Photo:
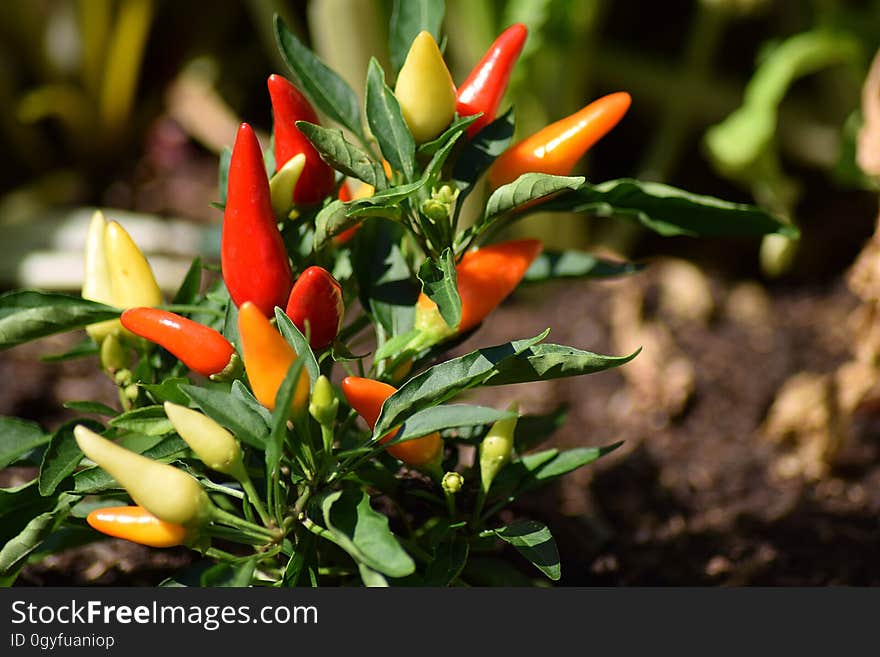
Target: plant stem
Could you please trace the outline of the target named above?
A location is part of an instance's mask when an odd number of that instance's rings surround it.
[[[264,527],[249,522],[235,515],[217,507],[212,510],[213,518],[216,522],[224,524],[234,528],[249,536],[270,541],[275,541],[278,537],[277,533]]]
[[[241,482],[242,487],[245,493],[247,500],[256,511],[264,525],[268,526],[272,524],[271,518],[263,505],[250,477],[246,476]]]

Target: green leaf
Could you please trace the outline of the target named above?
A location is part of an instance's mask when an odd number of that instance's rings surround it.
[[[369,64],[366,86],[365,107],[368,124],[379,145],[382,154],[394,170],[403,172],[405,180],[411,180],[414,172],[415,142],[404,119],[398,102],[392,91],[385,82],[385,74],[379,62],[373,56]]]
[[[349,207],[340,200],[334,200],[321,209],[315,218],[315,229],[313,243],[315,251],[319,251],[325,247],[333,237],[335,237],[359,222],[360,218],[356,216],[350,216],[348,213]]]
[[[257,557],[255,556],[243,562],[234,564],[222,563],[214,565],[202,573],[201,582],[202,587],[230,587],[241,588],[251,586],[257,563]]]
[[[384,402],[380,416],[377,421],[373,433],[374,440],[384,436],[388,431],[402,423],[406,418],[423,409],[440,404],[465,390],[480,384],[497,372],[497,368],[499,364],[533,346],[545,338],[549,330],[532,338],[481,349],[436,365],[410,379]]]
[[[20,290],[0,294],[0,350],[53,334],[83,327],[95,322],[118,318],[120,311],[104,304],[65,294],[35,290]]]
[[[345,80],[325,64],[289,30],[281,18],[277,14],[274,19],[276,40],[283,58],[299,81],[299,86],[309,97],[316,108],[360,137],[364,139],[361,123],[359,105],[356,95]]]
[[[387,180],[382,165],[361,149],[346,140],[341,130],[324,127],[304,121],[297,121],[296,126],[312,143],[324,161],[334,168],[348,176],[359,179],[372,186],[377,190],[383,190],[387,185]]]
[[[501,186],[492,193],[486,203],[485,211],[481,223],[484,228],[489,226],[502,215],[519,209],[523,206],[550,195],[566,190],[576,190],[585,182],[585,178],[580,176],[558,176],[541,173],[524,173],[512,182]]]
[[[0,416],[0,470],[13,463],[36,448],[49,443],[52,435],[46,433],[36,423],[13,417]]]
[[[338,545],[354,558],[356,562],[385,575],[392,577],[404,577],[413,573],[416,565],[401,546],[388,526],[388,517],[371,509],[369,496],[361,490],[349,489],[335,492],[324,498],[322,508],[326,526],[333,535]]]
[[[118,411],[107,405],[100,402],[92,401],[69,401],[64,403],[62,407],[84,413],[89,413],[107,416],[116,416]]]
[[[534,260],[523,278],[523,282],[530,283],[535,283],[561,279],[594,278],[612,277],[631,274],[641,271],[644,266],[627,262],[616,262],[600,258],[587,253],[571,250],[565,251],[544,251]]]
[[[520,553],[543,573],[552,580],[557,581],[561,578],[561,567],[559,555],[555,540],[547,527],[542,523],[530,520],[521,520],[493,531],[497,536],[517,549]]]
[[[100,348],[91,338],[87,337],[68,350],[60,354],[46,355],[39,357],[42,362],[52,363],[100,355]]]
[[[414,306],[419,294],[419,288],[412,279],[408,265],[399,245],[404,230],[398,225],[376,219],[366,221],[358,231],[358,239],[354,245],[352,263],[357,281],[361,303],[383,327],[389,335],[404,334],[412,328],[414,319]]]
[[[453,168],[453,178],[461,193],[459,199],[459,204],[468,195],[481,175],[487,170],[497,157],[509,147],[513,137],[515,126],[515,118],[512,106],[508,111],[487,125],[469,141],[465,145]]]
[[[288,343],[293,347],[304,366],[309,376],[312,386],[320,375],[319,365],[306,337],[302,334],[293,322],[281,308],[277,307],[275,309],[276,324],[282,335]]]
[[[189,379],[185,377],[172,377],[165,380],[158,384],[138,384],[158,403],[164,403],[166,400],[179,405],[187,406],[189,403],[189,397],[181,390],[180,386],[191,384]]]
[[[300,538],[297,544],[294,552],[285,568],[283,579],[284,586],[290,587],[294,587],[299,585],[300,578],[305,574],[309,579],[317,579],[317,567],[315,563],[315,545],[317,541],[317,537],[313,534],[309,533],[304,533]]]
[[[469,552],[469,543],[459,538],[453,537],[453,539],[441,543],[435,551],[433,559],[428,565],[423,585],[445,587],[451,585],[459,576],[467,563]]]
[[[200,258],[196,257],[192,262],[180,286],[172,300],[172,304],[190,305],[195,303],[199,294],[201,287],[202,263]]]
[[[258,449],[264,449],[269,430],[263,416],[235,396],[225,392],[192,385],[181,385],[180,389],[207,415],[228,429],[241,441]]]
[[[241,343],[238,328],[238,310],[236,306],[230,299],[226,306],[224,319],[221,333],[235,348],[241,354]]]
[[[438,261],[429,258],[424,261],[419,270],[418,275],[422,283],[422,292],[436,304],[443,319],[450,328],[457,329],[461,319],[461,299],[458,292],[456,267],[454,255],[450,248],[445,248]]]
[[[625,356],[607,356],[577,349],[569,346],[552,344],[540,344],[525,350],[497,366],[496,372],[485,381],[485,385],[495,386],[555,379],[594,373],[623,365],[637,356],[641,349]]]
[[[76,442],[73,432],[74,427],[81,424],[97,432],[103,432],[103,426],[94,421],[81,419],[67,422],[55,431],[43,456],[38,479],[38,488],[41,495],[46,496],[53,495],[62,481],[73,473],[83,458],[83,454]]]
[[[80,495],[92,494],[106,490],[119,487],[113,477],[99,467],[92,467],[74,473],[74,492]],[[143,455],[154,460],[165,463],[172,461],[188,453],[189,449],[188,445],[175,434],[161,439],[159,443],[142,452]]]
[[[271,426],[271,412],[258,401],[253,394],[241,380],[232,381],[231,390],[232,397],[239,401],[247,407],[258,416],[262,418],[267,428]]]
[[[33,552],[37,550],[48,536],[55,531],[68,515],[71,505],[78,498],[66,494],[59,497],[52,509],[33,517],[19,534],[7,542],[0,551],[0,575],[6,576],[15,571],[22,565]]]
[[[439,136],[430,141],[420,144],[417,149],[418,155],[433,155],[442,148],[446,146],[451,139],[457,140],[467,129],[472,123],[482,116],[482,112],[477,112],[479,113],[463,117],[457,116],[447,129]]]
[[[768,212],[755,206],[729,202],[712,197],[694,194],[660,183],[618,178],[595,185],[584,183],[579,189],[564,193],[540,204],[537,209],[544,211],[582,212],[604,217],[619,217],[633,220],[664,236],[682,235],[711,237],[716,236],[756,236],[775,233],[794,239],[799,237],[798,229],[773,216]]]
[[[410,183],[399,185],[382,190],[370,196],[351,201],[347,205],[349,214],[355,216],[371,206],[376,206],[384,208],[393,208],[399,204],[404,200],[412,196],[422,188],[427,183],[427,178],[424,176],[418,180]]]
[[[401,429],[392,440],[385,444],[386,446],[409,440],[448,428],[490,424],[505,418],[516,417],[516,413],[509,411],[474,405],[451,404],[431,407],[422,410],[408,417]]]
[[[295,394],[303,368],[303,359],[296,359],[290,367],[276,394],[274,409],[272,413],[272,419],[270,435],[266,443],[265,454],[267,489],[272,490],[279,485],[281,460],[283,455],[283,449],[287,435],[287,421],[291,412],[291,403]]]
[[[392,65],[395,72],[399,71],[403,64],[414,39],[423,30],[431,33],[437,43],[441,41],[440,30],[445,10],[445,0],[394,0],[390,21],[389,44]]]
[[[0,489],[0,545],[4,544],[20,533],[33,518],[52,509],[56,503],[56,497],[44,497],[39,494],[38,483],[35,479],[18,487],[7,489]]]
[[[174,428],[167,416],[162,404],[138,408],[128,411],[110,420],[109,424],[114,427],[143,434],[147,436],[162,436],[173,432]]]
[[[220,206],[225,206],[227,198],[228,176],[231,160],[232,149],[228,146],[224,146],[220,152],[218,166],[218,186],[219,202]]]

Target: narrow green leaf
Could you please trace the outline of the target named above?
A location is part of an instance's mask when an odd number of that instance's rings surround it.
[[[369,64],[366,87],[365,106],[368,124],[379,145],[382,154],[394,170],[402,172],[407,181],[412,179],[414,170],[415,142],[404,119],[397,99],[385,82],[385,74],[379,62],[373,56]]]
[[[315,551],[315,545],[317,541],[317,537],[313,534],[309,533],[305,533],[300,538],[292,555],[285,568],[283,579],[284,586],[293,587],[300,585],[299,583],[304,574],[312,578],[316,578]],[[309,576],[309,571],[313,572]]]
[[[201,582],[202,587],[227,587],[242,588],[251,586],[257,563],[257,557],[255,556],[243,562],[234,564],[222,563],[216,564],[202,573]]]
[[[534,260],[523,278],[523,282],[530,283],[537,283],[560,279],[595,278],[612,277],[631,274],[641,271],[644,266],[627,262],[616,262],[600,258],[588,253],[571,250],[565,251],[544,251]]]
[[[241,354],[241,345],[240,336],[238,330],[238,310],[236,306],[230,299],[226,306],[224,319],[221,333],[235,348]]]
[[[172,300],[172,304],[180,304],[182,305],[195,304],[201,288],[202,265],[201,258],[196,257],[192,262],[180,286]]]
[[[534,201],[564,190],[576,190],[585,182],[585,178],[580,176],[558,176],[541,173],[525,173],[512,182],[501,186],[493,192],[487,201],[483,219],[483,224],[489,224],[497,217]]]
[[[164,411],[164,407],[159,405],[138,408],[128,411],[110,420],[109,424],[114,427],[151,436],[159,436],[172,433],[174,428]]]
[[[276,323],[279,330],[287,342],[293,347],[308,373],[311,384],[314,384],[320,375],[319,365],[306,337],[302,334],[285,312],[280,308],[276,306],[275,311]]]
[[[228,176],[231,160],[232,149],[228,146],[224,146],[220,153],[218,165],[218,194],[220,207],[225,206],[227,198]]]
[[[325,64],[289,30],[281,18],[275,15],[275,37],[283,58],[300,83],[300,87],[309,97],[318,110],[347,128],[353,133],[364,139],[360,115],[359,105],[356,95],[345,80]]]
[[[359,222],[360,218],[356,216],[350,216],[348,213],[349,207],[340,200],[334,200],[321,209],[315,218],[315,231],[313,241],[315,251],[319,251],[325,247],[333,237],[335,237]]]
[[[509,147],[513,137],[515,126],[515,118],[512,106],[508,111],[486,126],[470,140],[465,145],[453,168],[453,178],[461,192],[459,199],[459,204],[468,195],[482,174],[487,170],[497,157]]]
[[[267,430],[271,425],[271,412],[259,402],[245,384],[240,380],[236,380],[232,382],[231,391],[232,397],[239,401],[251,411],[264,421]]]
[[[38,549],[43,542],[51,533],[55,531],[68,515],[71,505],[78,498],[65,494],[58,498],[54,508],[34,517],[19,534],[7,542],[0,551],[0,575],[6,576],[18,569],[34,551]]]
[[[426,408],[408,417],[401,429],[392,440],[385,444],[386,446],[412,439],[449,428],[491,424],[501,419],[516,417],[516,413],[509,411],[474,405],[450,404]]]
[[[68,422],[57,429],[53,434],[50,442],[43,456],[38,479],[38,488],[41,495],[46,496],[53,495],[62,481],[73,473],[83,458],[83,454],[76,442],[73,432],[74,427],[81,424],[97,432],[102,432],[104,428],[98,423],[90,420],[80,419]]]
[[[419,288],[412,279],[406,259],[399,246],[403,233],[402,227],[385,221],[372,219],[364,222],[358,233],[358,239],[353,247],[352,261],[361,303],[382,326],[389,335],[407,333],[413,326],[415,304],[419,294]]]
[[[100,348],[91,338],[87,337],[79,342],[67,351],[57,354],[41,356],[40,359],[43,362],[52,363],[100,355]]]
[[[377,190],[383,190],[387,185],[387,180],[382,165],[361,149],[346,140],[341,130],[321,126],[304,121],[297,121],[296,126],[312,143],[324,161],[334,168],[348,176],[358,179],[372,186]]]
[[[104,304],[61,293],[47,292],[36,290],[16,290],[0,295],[0,350],[50,335],[83,327],[92,323],[119,317],[120,311]]]
[[[156,402],[161,404],[167,401],[180,405],[187,406],[189,403],[189,397],[182,391],[180,386],[192,384],[187,377],[174,377],[166,379],[158,384],[139,384]]]
[[[410,379],[395,393],[385,401],[373,432],[373,439],[377,440],[391,429],[402,423],[406,418],[423,409],[442,403],[467,389],[481,384],[495,373],[499,364],[513,357],[543,340],[549,331],[532,338],[481,349],[434,366]]]
[[[759,207],[725,201],[712,197],[695,194],[660,183],[627,179],[616,179],[597,184],[584,183],[579,189],[563,193],[540,204],[539,211],[583,212],[603,217],[619,217],[636,221],[661,235],[668,236],[682,235],[711,237],[716,236],[756,236],[776,233],[795,240],[800,236],[797,228],[780,220]]]
[[[410,183],[394,186],[375,193],[375,194],[352,201],[347,204],[349,215],[370,206],[393,207],[397,205],[404,200],[412,196],[426,185],[427,178],[424,176],[418,180]]]
[[[431,33],[437,43],[441,41],[440,30],[445,10],[445,0],[394,0],[390,21],[389,44],[392,65],[395,72],[399,71],[405,60],[413,40],[423,30]]]
[[[116,416],[118,411],[107,405],[100,402],[90,401],[69,401],[64,403],[62,407],[84,413],[89,413],[107,416]]]
[[[445,587],[451,585],[459,576],[467,563],[469,552],[469,544],[464,540],[453,537],[453,539],[441,543],[435,551],[434,557],[428,565],[423,585]]]
[[[287,435],[287,422],[291,412],[291,403],[295,394],[303,368],[303,359],[298,359],[293,362],[276,394],[275,405],[272,415],[271,431],[265,447],[265,456],[267,487],[271,489],[278,486],[280,479],[280,467],[283,454],[283,449]]]
[[[625,356],[607,356],[577,349],[569,346],[552,344],[540,344],[524,350],[515,357],[498,364],[495,373],[486,380],[485,385],[495,386],[555,379],[594,373],[623,365],[637,356],[641,349]]]
[[[324,498],[322,507],[325,523],[339,545],[354,558],[356,562],[385,575],[392,577],[404,577],[414,572],[415,565],[411,558],[403,549],[389,528],[388,519],[385,515],[378,513],[371,508],[369,495],[360,490],[349,489],[342,491],[337,491]]]
[[[44,432],[36,423],[13,417],[0,416],[0,469],[4,468],[30,452],[34,449],[50,442],[52,436]]]
[[[482,112],[462,117],[457,116],[447,129],[437,137],[430,141],[420,144],[417,149],[418,155],[422,156],[433,155],[442,148],[446,146],[451,139],[457,140],[466,129],[479,118],[482,116]]]
[[[422,283],[422,292],[436,304],[443,319],[450,328],[457,329],[461,319],[461,300],[457,286],[457,277],[454,254],[450,248],[446,248],[442,253],[439,260],[426,259],[421,266],[418,273],[419,278]]]
[[[180,389],[210,417],[228,429],[241,441],[258,449],[263,449],[269,433],[268,427],[262,415],[238,398],[228,393],[217,390],[191,385],[181,385]]]
[[[557,581],[561,578],[561,567],[559,555],[555,540],[547,527],[542,523],[530,520],[521,520],[493,531],[497,536],[517,549],[520,553],[543,573],[552,580]]]

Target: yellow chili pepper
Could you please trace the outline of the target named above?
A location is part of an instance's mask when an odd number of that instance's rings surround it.
[[[454,116],[457,100],[455,87],[437,44],[432,35],[426,31],[422,31],[414,39],[397,79],[394,94],[400,105],[403,116],[416,143],[426,142],[438,136],[451,122]]]

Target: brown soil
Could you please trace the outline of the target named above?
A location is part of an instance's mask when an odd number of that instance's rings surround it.
[[[564,585],[870,585],[880,584],[880,564],[875,557],[880,541],[880,467],[877,417],[865,411],[855,418],[855,430],[820,478],[806,478],[790,467],[793,446],[768,442],[760,428],[780,386],[795,372],[830,372],[849,357],[847,317],[857,303],[841,280],[825,288],[775,288],[769,293],[754,284],[708,279],[708,307],[692,300],[670,306],[664,299],[662,262],[630,279],[608,283],[582,282],[527,289],[499,310],[458,353],[553,328],[549,340],[602,353],[626,353],[640,345],[619,343],[634,336],[611,322],[622,304],[639,307],[645,322],[666,331],[667,342],[645,343],[644,359],[652,346],[691,366],[692,379],[670,376],[661,368],[648,388],[645,381],[651,370],[627,377],[623,368],[583,377],[533,385],[481,390],[471,400],[500,405],[517,398],[523,412],[544,412],[563,402],[571,406],[567,423],[547,444],[563,447],[602,445],[624,439],[624,446],[596,463],[566,476],[556,485],[518,501],[514,513],[544,520],[556,536],[562,557]],[[100,399],[113,403],[113,387],[95,375],[91,360],[48,365],[36,361],[37,354],[63,350],[66,338],[55,338],[0,354],[0,375],[16,384],[0,388],[0,413],[34,418],[50,428],[69,416],[61,407],[63,399]],[[112,540],[55,556],[52,560],[25,569],[19,585],[94,583],[132,585],[157,583],[189,559],[185,550],[150,550]],[[684,386],[677,407],[662,391],[672,385]],[[4,472],[5,485],[15,473],[14,467]]]

